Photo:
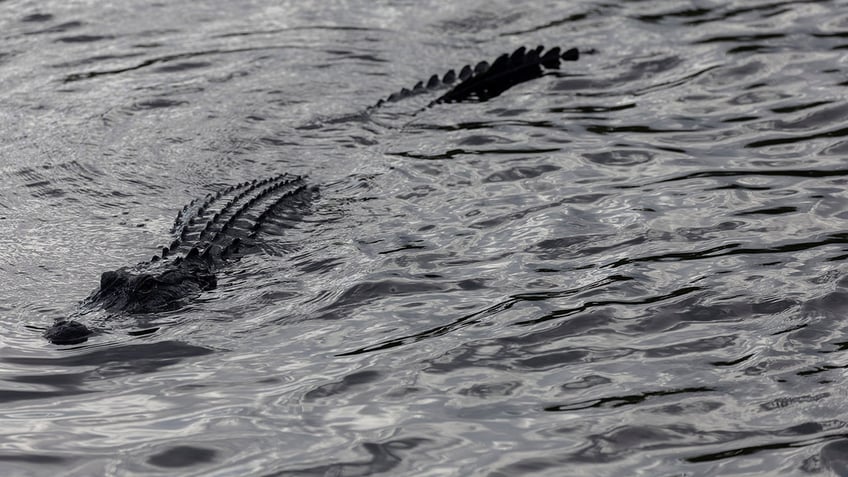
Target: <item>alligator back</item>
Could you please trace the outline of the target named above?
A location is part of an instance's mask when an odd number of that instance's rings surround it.
[[[260,229],[267,224],[275,211],[304,202],[315,188],[308,188],[303,177],[283,173],[273,177],[236,184],[200,200],[194,200],[183,208],[176,217],[172,230],[175,238],[169,247],[163,247],[161,259],[176,256],[175,261],[196,257],[217,264],[233,256],[244,243],[255,239]],[[158,257],[154,257],[152,261],[157,261]]]

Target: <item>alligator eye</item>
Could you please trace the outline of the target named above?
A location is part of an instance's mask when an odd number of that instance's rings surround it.
[[[136,287],[136,292],[143,294],[147,294],[153,291],[157,288],[158,284],[155,279],[149,278],[150,279],[145,279],[140,282]]]

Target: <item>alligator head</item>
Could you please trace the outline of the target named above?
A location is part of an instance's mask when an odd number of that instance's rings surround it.
[[[271,217],[280,212],[294,213],[313,196],[315,189],[307,187],[303,178],[283,173],[265,179],[245,182],[228,187],[203,199],[193,201],[180,211],[172,229],[175,238],[169,247],[163,247],[161,254],[154,256],[148,261],[106,272],[101,275],[99,288],[83,301],[76,311],[68,317],[57,321],[42,334],[54,344],[75,344],[84,342],[94,331],[74,319],[98,310],[106,312],[106,319],[117,316],[145,314],[180,309],[203,292],[215,288],[217,284],[215,272],[228,263],[238,259],[242,253],[252,249],[259,232],[271,224]]]
[[[123,267],[117,270],[104,272],[101,276],[99,289],[87,301],[111,312],[148,313],[172,310],[180,308],[186,304],[188,300],[207,290],[215,288],[216,280],[214,273],[205,261],[183,261],[176,265],[171,265],[155,271],[139,270],[134,267]]]
[[[158,268],[151,269],[148,262],[132,267],[123,267],[117,270],[104,272],[101,276],[99,289],[86,299],[83,304],[86,309],[102,309],[110,313],[142,314],[173,310],[181,308],[203,291],[214,289],[217,283],[215,275],[209,263],[203,260],[182,260],[177,262],[167,262]],[[84,325],[72,319],[58,321],[45,331],[44,337],[55,344],[75,344],[83,342],[94,332]]]

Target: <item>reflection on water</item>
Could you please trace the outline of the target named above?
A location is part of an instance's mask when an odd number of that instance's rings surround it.
[[[3,475],[559,475],[847,473],[843,386],[848,313],[845,60],[848,19],[840,2],[729,2],[713,5],[670,2],[603,4],[589,0],[534,7],[499,3],[446,5],[192,4],[1,4],[0,186],[0,339]],[[41,339],[39,329],[72,312],[105,272],[146,260],[169,243],[174,214],[190,200],[233,184],[282,173],[304,174],[320,190],[311,213],[266,236],[260,249],[222,272],[217,286],[180,311],[104,321],[106,332],[81,345],[57,348]],[[485,103],[434,105],[425,93],[371,112],[374,102],[435,74],[534,44],[581,48],[581,60]]]

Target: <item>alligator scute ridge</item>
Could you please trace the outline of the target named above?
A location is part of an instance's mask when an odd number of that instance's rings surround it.
[[[239,183],[190,202],[178,213],[171,231],[174,237],[172,242],[149,260],[133,266],[105,272],[101,275],[100,287],[91,294],[70,317],[58,320],[42,334],[54,344],[76,344],[84,342],[95,332],[75,319],[97,309],[102,309],[110,313],[148,313],[178,309],[203,292],[217,287],[216,271],[237,258],[245,251],[254,248],[258,233],[275,213],[286,207],[297,209],[310,201],[317,188],[307,186],[304,177],[285,173],[259,180]],[[521,47],[512,53],[499,56],[491,65],[484,61],[473,67],[466,65],[457,73],[452,69],[440,77],[433,74],[426,83],[421,81],[411,89],[404,89],[381,100],[365,110],[370,112],[386,104],[446,88],[451,88],[426,106],[467,101],[488,101],[514,86],[543,76],[546,70],[559,69],[561,60],[576,61],[579,57],[578,49],[573,48],[561,53],[559,46],[545,51],[542,45],[531,50]]]

